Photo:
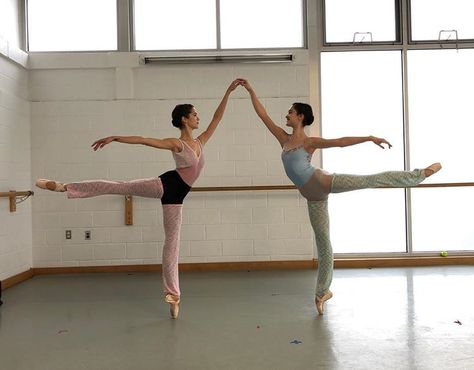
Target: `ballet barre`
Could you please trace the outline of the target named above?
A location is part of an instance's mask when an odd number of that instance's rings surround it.
[[[214,187],[195,187],[190,190],[193,192],[202,192],[225,191],[262,191],[285,190],[293,190],[298,189],[293,185],[263,185],[261,186],[236,186]],[[423,188],[446,187],[465,187],[474,186],[474,182],[464,182],[460,183],[440,183],[420,184],[416,186],[406,188]],[[371,188],[374,189],[392,189],[398,187],[390,187],[383,187]]]
[[[292,185],[260,185],[258,186],[233,186],[211,187],[195,187],[191,189],[191,192],[211,192],[234,191],[263,191],[286,190],[297,190],[296,186]],[[436,188],[459,187],[469,187],[474,186],[474,182],[461,182],[457,183],[440,183],[420,184],[416,186],[406,188]],[[133,225],[133,196],[125,196],[125,225]],[[393,189],[396,187],[379,187],[373,189]]]
[[[4,197],[9,199],[10,212],[15,212],[16,210],[16,205],[24,201],[31,196],[34,195],[34,192],[30,190],[31,191],[19,191],[11,190],[7,192],[0,192],[0,198]],[[17,197],[21,197],[19,201],[17,201]]]
[[[195,187],[191,189],[191,192],[205,192],[226,191],[260,191],[283,190],[293,190],[297,188],[293,185],[263,185],[261,186],[236,186],[214,187]]]

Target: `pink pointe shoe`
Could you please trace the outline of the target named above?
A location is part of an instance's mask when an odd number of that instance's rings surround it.
[[[439,162],[435,163],[434,163],[426,168],[424,170],[425,177],[428,177],[436,173],[440,170],[441,170],[442,166]]]
[[[172,295],[173,294],[167,294],[164,301],[170,304],[170,312],[171,318],[176,319],[178,318],[179,310],[180,297]]]
[[[331,298],[332,298],[333,294],[331,291],[329,291],[322,296],[317,296],[316,294],[315,301],[316,307],[319,315],[323,315],[324,309],[324,303]]]
[[[36,182],[36,186],[42,189],[59,192],[65,192],[66,188],[64,184],[52,180],[44,179],[38,179]]]

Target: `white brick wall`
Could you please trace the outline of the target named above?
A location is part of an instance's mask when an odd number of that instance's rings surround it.
[[[248,77],[275,121],[280,122],[293,101],[309,101],[309,72],[307,51],[298,51],[295,63],[278,65],[224,65],[142,66],[124,66],[110,54],[104,67],[100,58],[83,69],[66,56],[61,59],[54,55],[31,57],[30,88],[32,103],[32,178],[48,177],[69,181],[101,178],[121,180],[156,176],[175,167],[170,152],[135,146],[114,143],[99,152],[93,152],[89,145],[98,138],[114,134],[159,137],[177,136],[180,132],[169,124],[171,111],[177,103],[189,102],[196,106],[201,118],[201,129],[207,125],[228,84],[235,77]],[[305,204],[295,191],[237,192],[189,193],[184,205],[180,262],[208,262],[294,260],[313,258],[313,242]],[[162,207],[157,200],[134,198],[134,226],[124,226],[123,197],[107,196],[90,199],[67,200],[64,195],[37,190],[33,210],[34,266],[80,266],[160,263],[163,242]],[[214,136],[205,147],[206,166],[196,186],[289,184],[279,158],[281,150],[276,140],[269,134],[254,112],[247,93],[241,87],[231,96],[225,116]],[[84,241],[84,230],[92,230],[92,241]],[[66,241],[64,235],[66,229],[72,229],[73,239]]]
[[[28,101],[28,81],[27,70],[0,54],[0,192],[12,190],[31,190],[31,180],[30,105]],[[31,198],[17,206],[17,212],[10,213],[8,198],[0,198],[0,281],[29,269],[32,265],[32,202]],[[45,242],[44,233],[38,240]],[[10,47],[9,51],[13,53],[14,49]]]

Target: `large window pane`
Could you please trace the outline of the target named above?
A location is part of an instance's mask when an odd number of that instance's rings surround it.
[[[78,51],[117,50],[117,19],[116,0],[28,0],[28,25],[29,51]]]
[[[396,24],[395,0],[325,0],[325,4],[326,42],[330,43],[345,42],[353,42],[354,38],[356,42],[383,41],[394,41],[397,39]]]
[[[456,38],[453,32],[442,32],[440,36],[440,31],[457,30],[459,39],[474,39],[474,22],[472,21],[474,17],[474,1],[470,0],[411,0],[411,18],[412,40],[437,40],[440,38],[444,40],[449,38],[452,40]]]
[[[303,47],[303,0],[220,0],[221,15],[221,40],[222,48],[263,48],[286,47]]]
[[[412,190],[412,220],[413,250],[418,252],[423,251],[464,250],[474,251],[474,229],[471,222],[474,218],[474,188],[470,187],[464,188],[424,188]]]
[[[458,51],[452,50],[430,50],[408,51],[408,58],[410,129],[409,127],[411,164],[414,167],[424,166],[435,161],[442,162],[444,167],[442,171],[428,180],[432,182],[459,182],[474,181],[474,172],[471,165],[466,166],[474,157],[474,146],[471,141],[474,136],[474,111],[472,94],[474,85],[474,50],[463,50]]]
[[[426,181],[428,182],[474,182],[474,172],[470,163],[474,157],[474,147],[471,140],[474,135],[474,110],[472,104],[472,94],[474,83],[474,50],[422,50],[408,52],[410,127],[410,158],[412,165],[420,167],[438,160],[443,164],[443,169],[437,174]],[[435,251],[448,249],[474,250],[474,234],[472,226],[474,203],[474,187],[467,188],[419,189],[413,192],[412,202],[413,216],[413,247],[415,251]]]
[[[18,4],[18,0],[0,0],[0,38],[6,39],[10,44],[19,48],[20,46],[20,32],[19,27]]]
[[[173,50],[196,49],[209,49],[216,48],[216,0],[157,0],[134,0],[134,23],[135,49],[140,50]]]
[[[350,147],[327,149],[323,150],[323,167],[330,172],[360,174],[368,174],[391,170],[403,170],[404,157],[403,150],[403,121],[401,77],[401,56],[399,51],[383,51],[378,52],[352,52],[322,53],[322,135],[326,138],[333,138],[345,136],[364,136],[373,135],[385,138],[393,144],[393,148],[383,150],[372,143],[366,143]],[[406,251],[405,212],[404,189],[374,189],[331,195],[329,201],[331,224],[331,235],[335,253],[385,252]]]

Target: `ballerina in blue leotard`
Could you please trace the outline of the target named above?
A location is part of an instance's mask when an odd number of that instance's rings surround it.
[[[423,169],[417,169],[413,171],[390,171],[367,176],[339,174],[331,174],[321,169],[313,167],[311,163],[311,157],[316,150],[325,148],[350,146],[370,141],[382,148],[386,145],[390,148],[391,144],[384,139],[372,136],[362,137],[345,137],[334,139],[326,139],[319,137],[310,137],[305,134],[304,127],[313,123],[314,119],[311,106],[304,103],[294,103],[290,108],[286,117],[286,125],[292,129],[292,135],[288,133],[272,121],[247,80],[241,79],[241,84],[248,90],[253,105],[257,114],[272,134],[276,137],[283,149],[281,156],[286,174],[299,190],[301,194],[307,201],[310,221],[315,234],[318,257],[318,273],[315,296],[315,302],[318,313],[323,314],[325,301],[334,296],[329,289],[332,281],[333,269],[333,254],[329,234],[329,221],[327,201],[329,193],[337,193],[361,189],[390,186],[403,188],[415,186],[441,169],[441,163],[435,163]]]

